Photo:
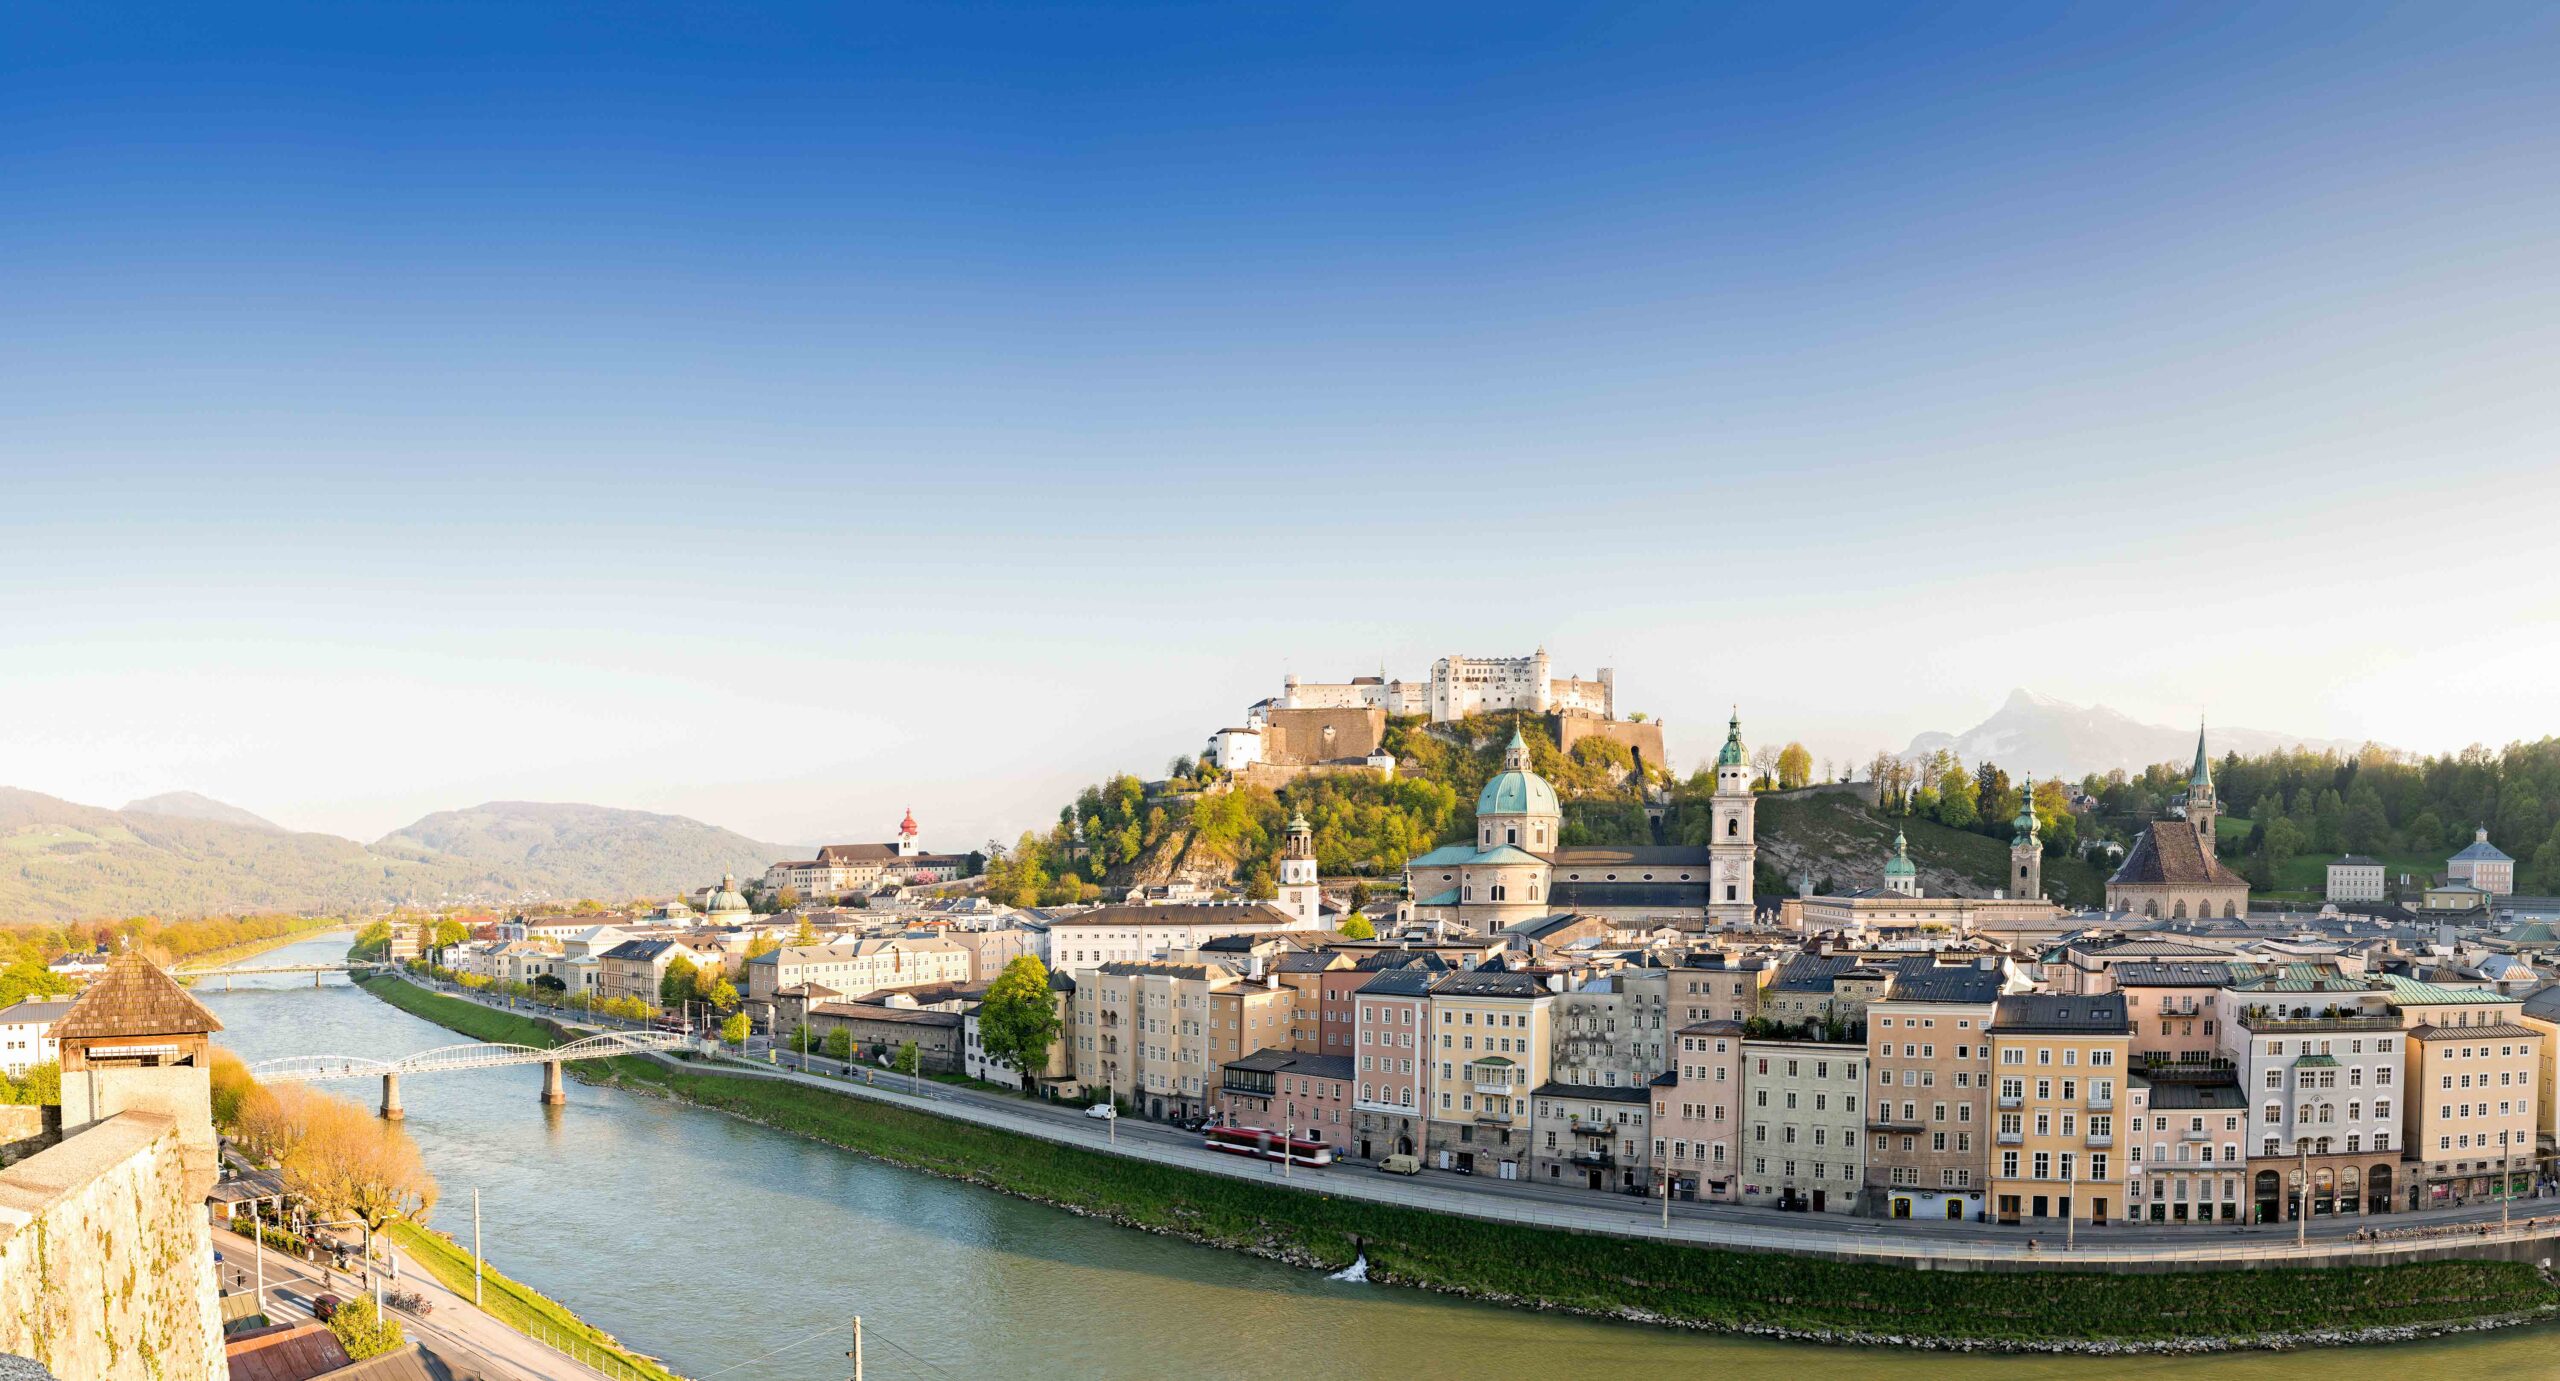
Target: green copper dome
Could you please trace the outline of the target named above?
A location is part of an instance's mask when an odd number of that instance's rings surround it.
[[[1729,722],[1728,737],[1717,758],[1717,767],[1746,765],[1746,752],[1739,736],[1738,706]]]
[[[1477,816],[1525,814],[1560,815],[1560,808],[1551,785],[1528,768],[1529,756],[1525,743],[1517,729],[1506,751],[1505,770],[1488,781],[1480,793],[1476,807]]]
[[[2039,824],[2034,807],[2034,785],[2032,778],[2028,778],[2024,786],[2020,811],[2013,823],[2016,838],[2021,841],[2033,838],[2037,835]]]
[[[1885,866],[1884,873],[1887,878],[1916,876],[1916,868],[1908,857],[1906,837],[1897,829],[1893,855]]]

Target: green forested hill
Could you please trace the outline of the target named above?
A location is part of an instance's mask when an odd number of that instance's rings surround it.
[[[1934,895],[1986,895],[2006,884],[2009,845],[2004,841],[1919,818],[1887,817],[1869,808],[1853,790],[1819,790],[1762,797],[1756,814],[1763,878],[1784,879],[1790,891],[1798,873],[1809,870],[1823,891],[1840,892],[1879,885],[1897,828],[1904,832],[1924,890]],[[2046,894],[2058,903],[2095,905],[2103,902],[2104,872],[2075,858],[2048,855],[2042,865]]]
[[[749,876],[783,853],[780,849],[689,819],[591,806],[497,803],[429,816],[369,847],[341,837],[140,811],[112,811],[13,788],[0,788],[0,921],[56,921],[145,914],[180,916],[268,911],[371,911],[393,905],[589,896],[612,898],[663,895],[716,881],[724,870]]]

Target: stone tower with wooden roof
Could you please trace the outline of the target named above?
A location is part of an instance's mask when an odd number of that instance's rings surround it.
[[[63,1131],[65,1137],[128,1110],[163,1114],[176,1119],[194,1194],[209,1192],[219,1172],[210,1108],[209,1038],[222,1024],[170,975],[136,952],[116,956],[106,973],[74,1002],[55,1027],[62,1069]]]

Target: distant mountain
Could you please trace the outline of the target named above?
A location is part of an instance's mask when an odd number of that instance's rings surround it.
[[[281,832],[282,827],[244,809],[189,791],[174,791],[129,802],[121,810],[128,814],[146,814],[207,821]]]
[[[613,898],[670,894],[716,882],[725,873],[751,878],[791,851],[688,818],[573,803],[493,802],[467,809],[434,813],[373,843],[373,852],[464,872],[480,885],[502,892],[538,892],[545,895]]]
[[[789,851],[686,818],[588,805],[499,802],[428,816],[369,847],[334,835],[288,831],[235,808],[193,797],[230,815],[213,819],[156,808],[166,797],[114,811],[0,786],[0,922],[74,919],[149,913],[168,916],[255,911],[371,911],[402,904],[487,903],[590,896],[609,899],[670,894],[718,880],[724,871],[750,877]]]
[[[1989,718],[1962,733],[1927,732],[1916,736],[1902,756],[1907,759],[1926,758],[1942,748],[1954,751],[1968,766],[1991,760],[2014,775],[2078,777],[2119,768],[2132,772],[2159,762],[2188,763],[2194,756],[2196,728],[2145,724],[2104,706],[2082,707],[2019,689]],[[2363,745],[2357,741],[2319,738],[2255,729],[2210,725],[2208,739],[2215,758],[2231,750],[2249,755],[2296,747],[2352,753]]]

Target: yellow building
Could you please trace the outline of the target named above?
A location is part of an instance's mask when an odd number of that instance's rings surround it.
[[[1426,1129],[1426,1157],[1435,1167],[1525,1179],[1532,1141],[1533,1091],[1549,1081],[1550,1011],[1554,995],[1538,976],[1506,972],[1460,971],[1435,982],[1430,993],[1434,1105]]]
[[[2117,1101],[2124,1091],[2129,1029],[2122,995],[2023,994],[1999,998],[1991,1026],[1994,1134],[1991,1161],[1991,1212],[2000,1222],[2059,1225],[2064,1218],[2102,1224],[2124,1217],[2121,1185],[2109,1183],[2120,1166],[2116,1135]]]
[[[2450,988],[2387,975],[2391,1005],[2400,1012],[2407,1038],[2408,1094],[2403,1101],[2409,1174],[2406,1207],[2423,1208],[2499,1194],[2502,1175],[2517,1192],[2530,1192],[2537,1149],[2539,1070],[2546,1037],[2521,1019],[2522,999],[2484,989]]]
[[[1215,1053],[1233,1046],[1216,1040],[1211,1031],[1214,997],[1241,984],[1236,974],[1219,964],[1153,960],[1104,963],[1089,973],[1077,975],[1070,1038],[1077,1081],[1097,1097],[1111,1098],[1151,1118],[1205,1116],[1221,1070]]]

